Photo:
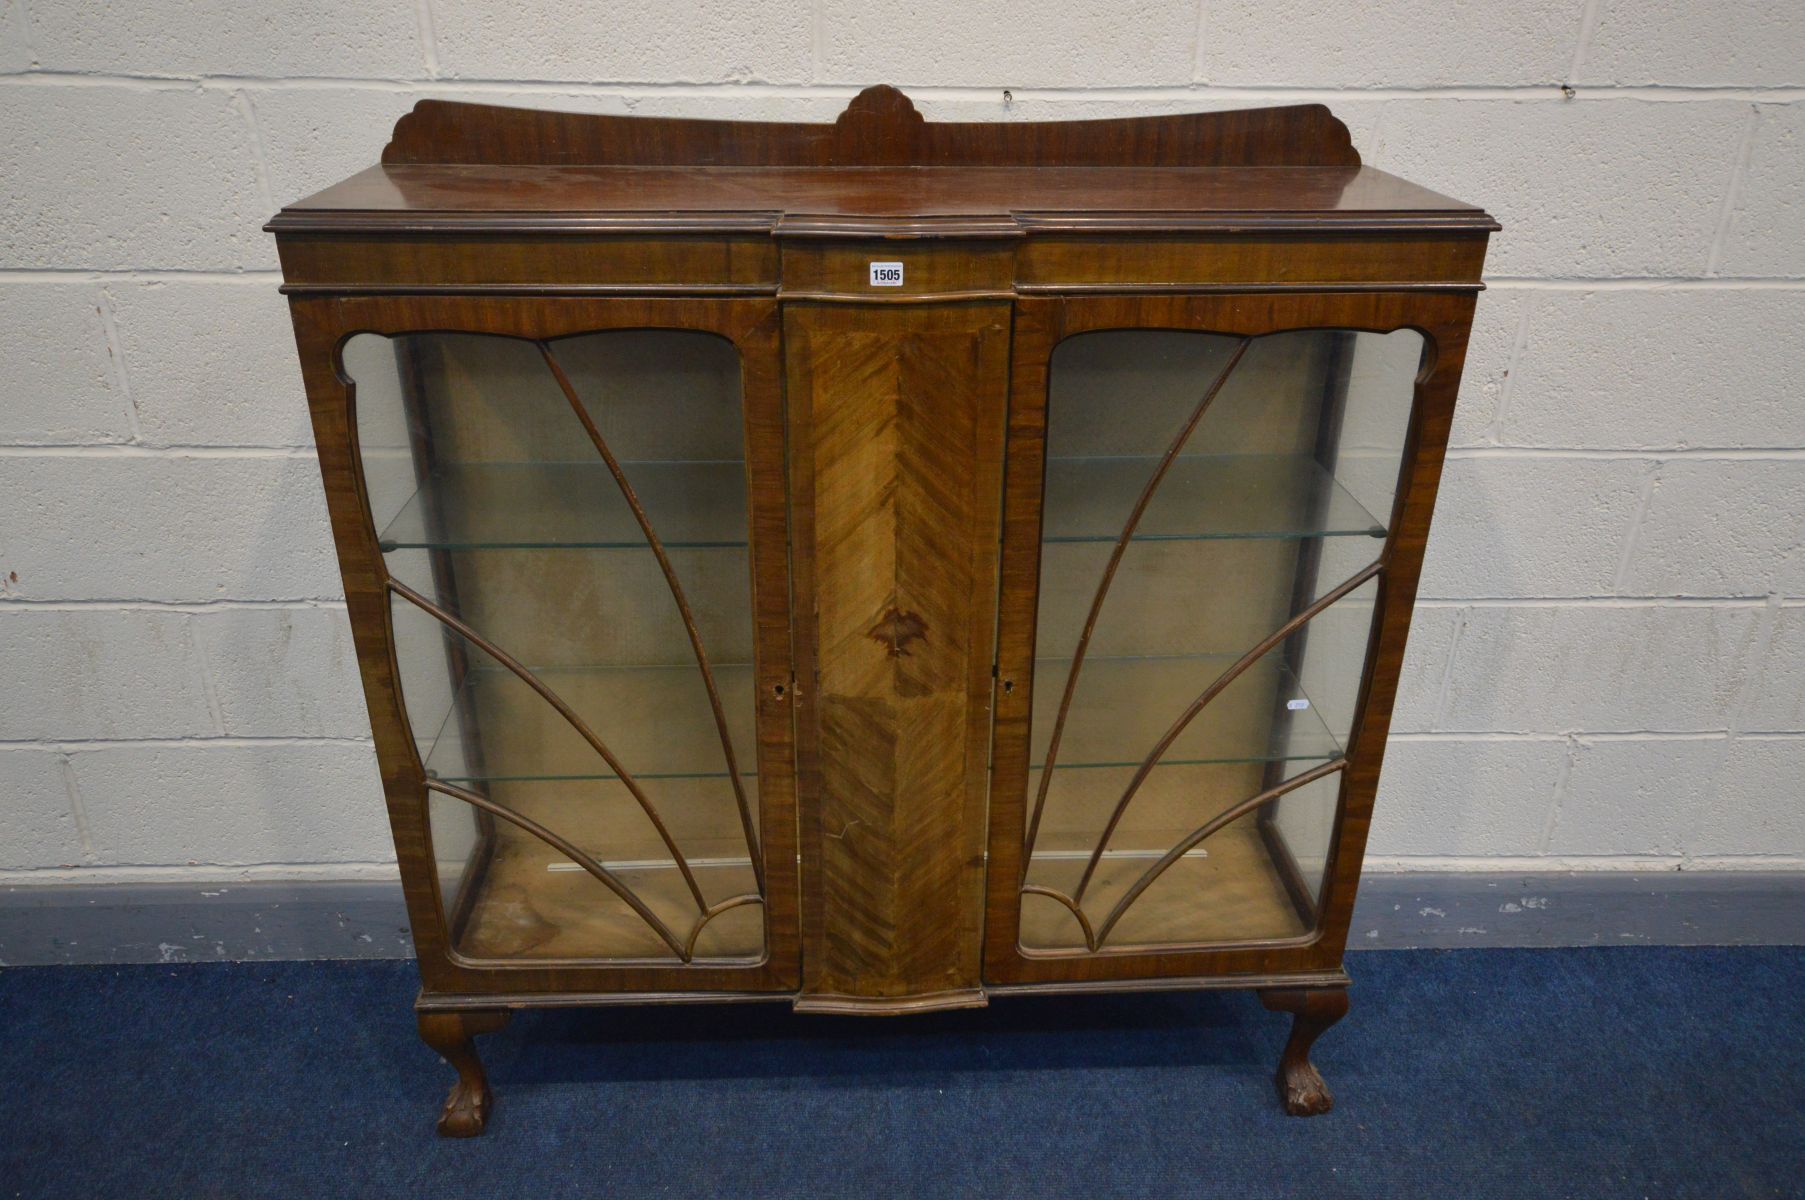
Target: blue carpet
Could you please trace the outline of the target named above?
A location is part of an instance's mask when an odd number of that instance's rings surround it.
[[[796,1016],[779,1006],[528,1012],[482,1043],[499,1102],[487,1137],[459,1143],[433,1137],[432,1120],[452,1073],[416,1040],[409,1006],[417,984],[411,963],[301,963],[0,970],[0,1197],[763,1197],[1071,1196],[1764,1197],[1805,1195],[1805,949],[1639,949],[1364,953],[1352,956],[1353,1012],[1320,1042],[1315,1057],[1339,1099],[1332,1115],[1303,1121],[1282,1116],[1269,1078],[1289,1022],[1244,993],[999,1000],[985,1011],[885,1020]]]

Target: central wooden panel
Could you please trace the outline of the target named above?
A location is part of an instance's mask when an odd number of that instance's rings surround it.
[[[1007,399],[1009,304],[986,302],[954,304],[792,304],[785,309],[784,334],[791,409],[800,736],[803,778],[804,1008],[844,1010],[940,1007],[983,1002],[979,987],[987,749],[991,699],[1003,430]]]

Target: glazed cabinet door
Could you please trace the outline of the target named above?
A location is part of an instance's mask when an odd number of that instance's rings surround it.
[[[1338,966],[1464,343],[1468,296],[1402,295],[1119,298],[1024,302],[1018,313],[1009,446],[990,855],[987,978],[998,983],[1333,970]]]
[[[790,987],[798,971],[782,432],[775,305],[765,300],[488,300],[392,297],[293,302],[356,639],[420,955],[429,991],[763,990]]]

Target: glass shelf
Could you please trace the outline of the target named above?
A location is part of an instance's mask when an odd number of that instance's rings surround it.
[[[1144,511],[1133,538],[1138,541],[1345,536],[1384,537],[1385,527],[1313,459],[1300,456],[1262,455],[1181,456],[1175,460]],[[1149,456],[1049,458],[1042,540],[1053,543],[1115,542],[1160,459]]]
[[[379,536],[381,549],[578,548],[644,548],[648,543],[611,473],[602,462],[474,464],[436,468]],[[742,461],[634,461],[620,464],[661,542],[670,549],[744,547],[748,544],[745,467]]]
[[[537,669],[533,673],[576,712],[636,780],[727,778],[725,760],[701,675],[694,664]],[[430,746],[421,749],[428,776],[456,783],[613,779],[618,777],[559,713],[512,674],[499,668],[468,671],[457,700],[477,716],[481,747],[465,746],[455,704]],[[753,667],[742,664],[711,664],[743,779],[756,775]]]
[[[705,691],[694,665],[544,669],[534,673],[576,711],[638,780],[726,778],[726,771]],[[467,675],[458,700],[478,716],[483,735],[480,755],[469,754],[454,710],[422,753],[428,776],[453,782],[615,779],[615,775],[558,713],[504,669],[474,669]],[[1133,767],[1179,714],[1230,664],[1234,655],[1134,658],[1088,657],[1064,732],[1057,770]],[[1162,758],[1161,765],[1331,760],[1341,755],[1343,747],[1282,661],[1273,656],[1252,666],[1199,714]],[[751,666],[732,664],[713,666],[743,778],[756,774],[750,696],[754,684]],[[1031,766],[1038,772],[1070,664],[1068,660],[1037,660],[1038,690]],[[1272,708],[1287,702],[1304,706],[1288,710],[1289,722],[1270,721]]]
[[[1169,727],[1238,656],[1198,655],[1163,657],[1087,657],[1065,725],[1056,770],[1135,767]],[[1291,761],[1327,761],[1340,756],[1343,749],[1276,650],[1247,669],[1194,718],[1160,760],[1160,766]],[[1030,767],[1037,775],[1045,763],[1047,746],[1070,668],[1070,659],[1038,659]],[[1287,709],[1288,722],[1271,719],[1280,704],[1297,705]]]
[[[435,470],[379,536],[381,549],[642,548],[647,542],[604,463],[462,465]],[[1321,466],[1309,458],[1271,455],[1184,456],[1174,461],[1138,525],[1135,541],[1362,536],[1383,537],[1385,528]],[[742,462],[623,462],[622,466],[661,540],[669,548],[725,548],[747,546],[746,481]],[[1159,459],[1151,456],[1049,459],[1043,539],[1051,543],[1114,542]]]

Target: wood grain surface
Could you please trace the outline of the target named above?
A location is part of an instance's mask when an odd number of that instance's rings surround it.
[[[863,89],[833,124],[776,123],[558,113],[436,100],[423,100],[397,123],[383,163],[460,163],[788,165],[818,167],[922,164],[964,166],[988,163],[1130,165],[1359,165],[1345,126],[1320,104],[1150,117],[1058,122],[928,123],[899,89],[880,85]]]
[[[977,989],[982,916],[982,851],[1003,414],[1007,394],[1008,306],[997,302],[937,306],[790,306],[785,319],[792,429],[793,506],[809,510],[808,532],[798,538],[794,565],[810,577],[798,632],[814,668],[799,711],[815,761],[806,768],[804,984],[806,993],[888,1000]]]

